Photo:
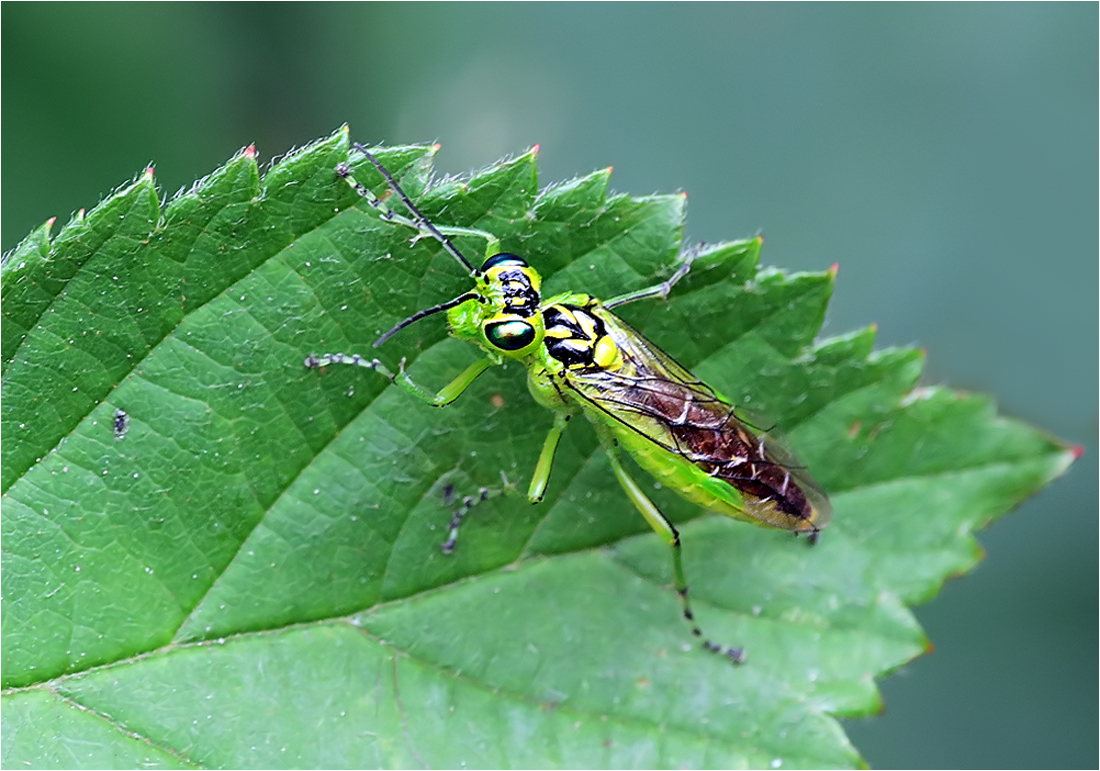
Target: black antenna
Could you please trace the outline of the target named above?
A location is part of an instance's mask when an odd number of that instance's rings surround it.
[[[479,277],[482,273],[469,262],[446,236],[442,233],[420,212],[387,169],[362,144],[355,142],[352,146],[366,157],[382,175],[392,189],[400,198],[413,217],[416,224],[426,230],[443,245],[444,250],[466,267],[470,274],[475,277]]]
[[[417,312],[408,318],[401,322],[385,333],[373,343],[373,347],[378,348],[387,340],[402,329],[427,316],[453,308],[471,299],[479,299],[480,295],[470,291],[452,300]]]

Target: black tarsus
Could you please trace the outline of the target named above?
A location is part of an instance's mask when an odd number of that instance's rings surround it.
[[[361,143],[355,142],[352,147],[362,153],[375,167],[385,179],[390,187],[399,197],[418,224],[424,228],[443,245],[445,250],[464,265],[473,277],[481,276],[480,270],[474,267],[461,253],[454,244],[425,217],[414,204],[395,179],[373,154],[368,151]]]
[[[483,486],[478,492],[477,496],[467,496],[463,498],[461,505],[453,514],[449,526],[449,537],[440,547],[442,552],[446,555],[452,554],[455,548],[458,530],[464,518],[476,504],[488,500],[491,490]],[[448,486],[451,493],[453,494],[453,486]],[[448,491],[445,487],[445,498]]]
[[[737,665],[744,663],[745,659],[744,649],[724,646],[710,640],[703,632],[696,619],[690,603],[689,594],[689,587],[686,583],[681,587],[677,587],[676,591],[681,601],[682,615],[691,627],[691,632],[693,636],[700,639],[700,643],[704,650],[724,656]],[[670,544],[674,551],[683,553],[679,535],[675,527],[665,519],[673,533],[673,540]]]

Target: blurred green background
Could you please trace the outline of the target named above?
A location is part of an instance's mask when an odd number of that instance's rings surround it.
[[[441,141],[440,169],[466,171],[538,142],[544,183],[614,164],[613,187],[632,194],[689,190],[688,238],[709,241],[766,233],[765,264],[817,271],[839,261],[839,281],[825,333],[839,333],[877,321],[880,345],[920,345],[928,351],[927,382],[994,393],[1005,411],[1087,448],[1067,477],[980,536],[990,558],[970,578],[949,583],[937,600],[916,610],[937,650],[881,683],[887,709],[881,717],[847,721],[847,731],[870,764],[881,767],[1089,767],[1097,764],[1097,482],[1098,84],[1097,5],[792,5],[6,4],[2,7],[4,205],[0,241],[7,251],[43,221],[93,204],[151,162],[169,194],[210,171],[251,141],[266,160],[348,123],[364,143]]]

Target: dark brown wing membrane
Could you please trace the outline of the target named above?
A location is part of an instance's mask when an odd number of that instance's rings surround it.
[[[624,365],[617,373],[595,368],[569,371],[566,382],[582,399],[645,438],[686,459],[711,476],[727,481],[742,493],[747,514],[759,520],[800,530],[799,521],[812,521],[815,529],[824,525],[831,513],[828,498],[778,438],[759,425],[755,417],[729,403],[642,335],[605,309],[595,308],[609,335],[623,353]]]

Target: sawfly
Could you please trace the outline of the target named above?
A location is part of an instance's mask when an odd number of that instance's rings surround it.
[[[433,314],[446,313],[451,336],[476,344],[485,354],[436,394],[412,380],[401,365],[395,373],[377,359],[341,353],[307,356],[305,366],[312,368],[349,363],[376,371],[413,396],[441,408],[458,398],[482,372],[511,358],[527,368],[529,390],[538,403],[554,412],[554,422],[542,448],[528,490],[529,501],[537,504],[544,497],[556,448],[570,418],[582,413],[593,425],[615,476],[630,501],[672,550],[675,585],[684,616],[704,648],[740,663],[745,659],[743,648],[718,645],[704,636],[691,611],[678,531],[629,474],[620,457],[624,451],[661,483],[695,504],[738,520],[808,535],[813,542],[832,516],[828,497],[777,437],[619,318],[612,310],[627,303],[668,296],[674,285],[690,271],[694,253],[685,252],[672,276],[660,284],[603,301],[585,293],[570,291],[544,299],[539,273],[520,256],[499,251],[499,241],[492,234],[468,228],[435,226],[424,216],[386,168],[358,142],[353,146],[378,170],[410,216],[399,214],[352,176],[350,166],[341,163],[335,171],[390,222],[433,238],[468,272],[475,286],[452,300],[418,311],[382,335],[373,345],[378,347],[404,328]],[[447,236],[477,236],[487,240],[487,258],[476,268]],[[453,551],[463,510],[453,518],[443,552]]]

